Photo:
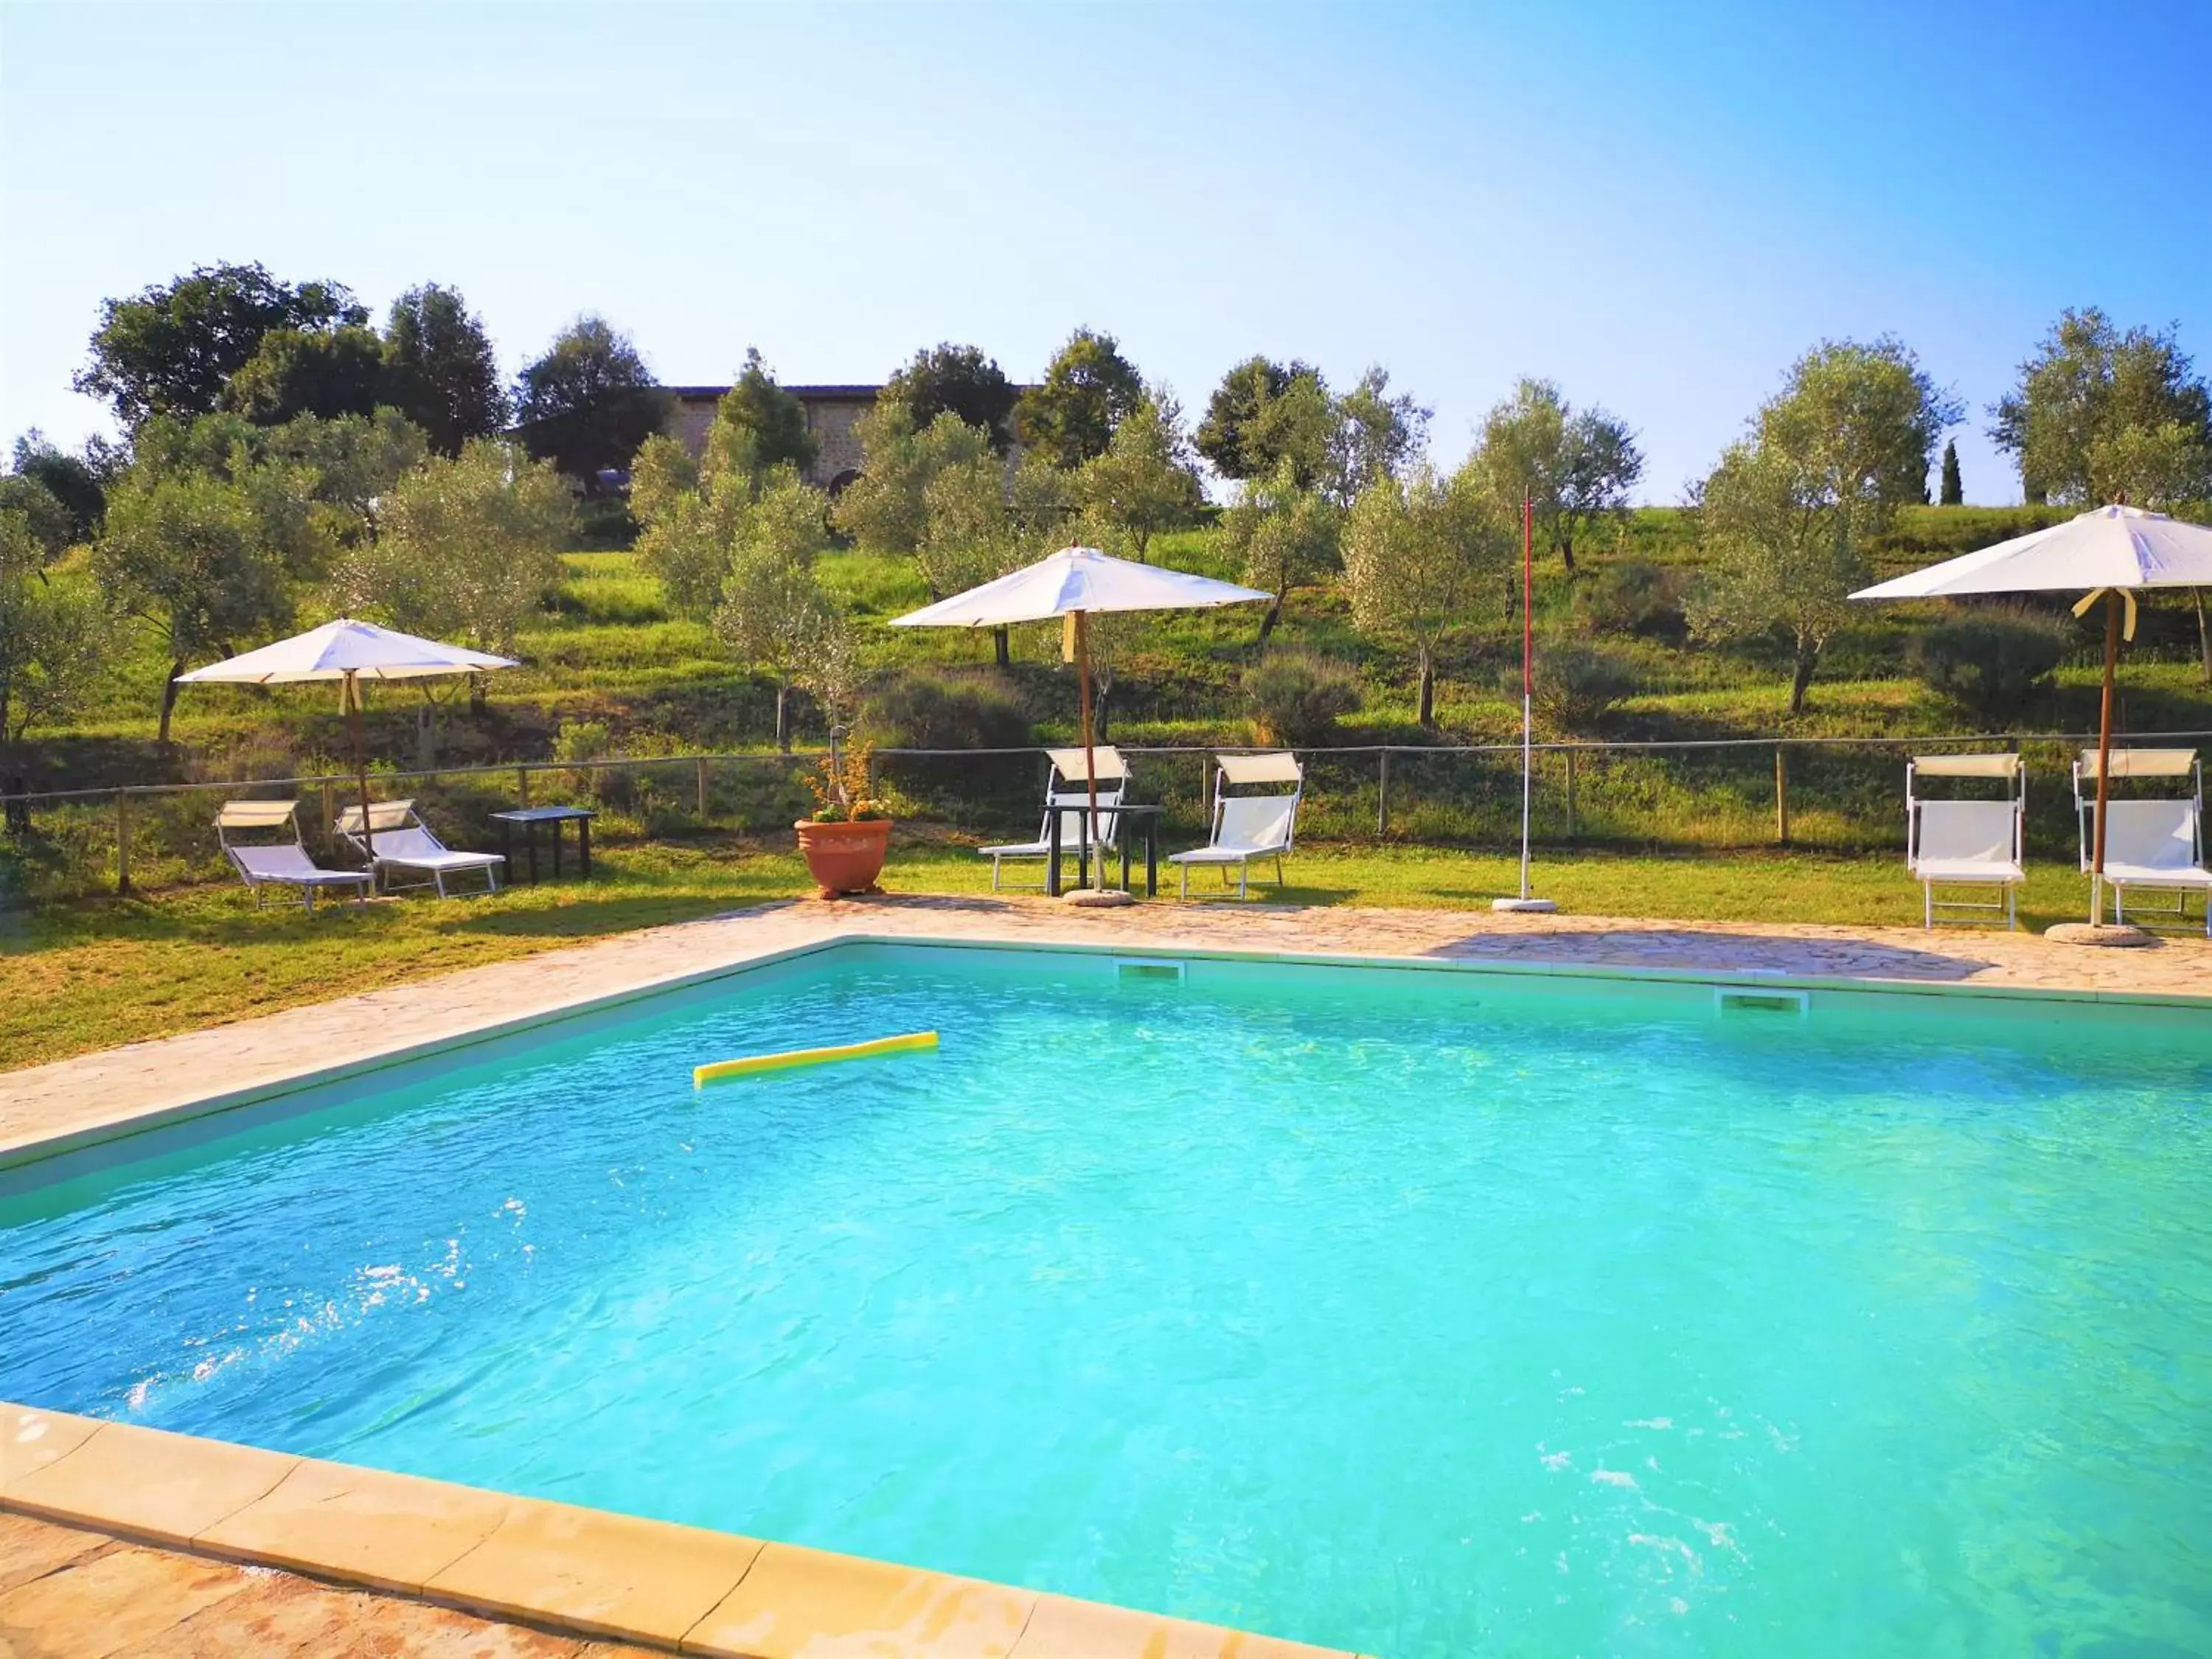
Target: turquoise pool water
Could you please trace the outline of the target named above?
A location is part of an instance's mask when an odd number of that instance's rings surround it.
[[[2212,1638],[2212,1032],[1942,1009],[1717,1016],[1709,1001],[1468,975],[1197,966],[1188,983],[1124,982],[1082,957],[855,950],[349,1085],[313,1115],[0,1201],[0,1396],[901,1560],[1413,1659],[1473,1654],[2203,1654]],[[693,1091],[699,1060],[933,1027],[941,1051]]]

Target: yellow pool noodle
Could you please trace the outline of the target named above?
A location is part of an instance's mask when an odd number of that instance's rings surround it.
[[[734,1059],[696,1066],[694,1071],[695,1088],[714,1080],[840,1060],[897,1053],[938,1048],[939,1033],[931,1030],[880,1038],[855,1043],[795,1050]]]

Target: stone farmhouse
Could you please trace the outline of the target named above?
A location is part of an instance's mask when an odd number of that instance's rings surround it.
[[[807,424],[819,447],[817,459],[805,480],[835,495],[858,477],[863,457],[854,423],[872,408],[881,388],[879,385],[790,385],[781,388],[796,398],[805,410]],[[695,458],[701,454],[720,401],[730,388],[726,386],[663,386],[672,404],[667,429]]]

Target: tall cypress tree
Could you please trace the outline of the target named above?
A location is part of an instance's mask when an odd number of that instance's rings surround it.
[[[1939,504],[1948,507],[1963,505],[1963,492],[1960,465],[1954,441],[1947,442],[1942,456]]]

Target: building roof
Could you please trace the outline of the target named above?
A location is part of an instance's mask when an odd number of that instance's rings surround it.
[[[781,389],[805,401],[873,401],[882,389],[879,385],[852,384],[821,384],[814,385],[783,385]],[[678,399],[718,401],[732,389],[728,384],[719,385],[664,386],[658,389]]]

